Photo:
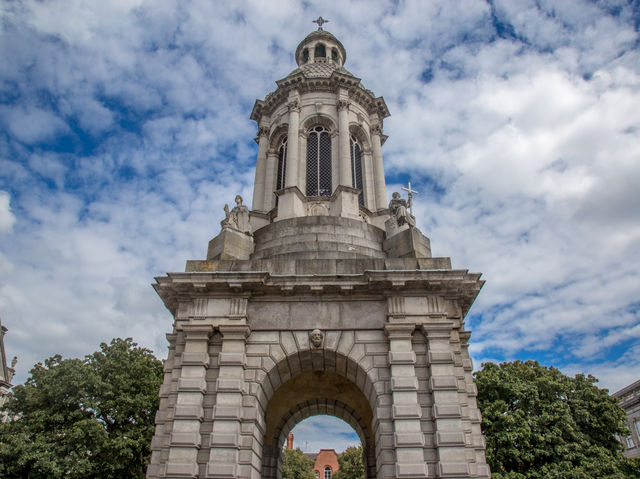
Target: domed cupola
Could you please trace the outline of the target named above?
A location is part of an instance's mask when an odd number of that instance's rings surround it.
[[[390,116],[383,97],[377,97],[362,85],[361,80],[345,69],[346,49],[334,35],[321,28],[326,21],[320,17],[316,22],[320,28],[306,36],[296,48],[295,59],[298,67],[285,77],[276,81],[277,89],[256,102],[251,117],[258,125],[258,150],[251,220],[253,232],[271,223],[302,217],[329,216],[344,218],[374,225],[382,229],[389,217],[381,146],[387,138],[382,131],[384,118]]]
[[[319,29],[308,35],[298,46],[295,53],[295,58],[299,67],[313,63],[331,63],[338,67],[344,66],[346,58],[346,51],[344,47],[337,38],[327,31]]]

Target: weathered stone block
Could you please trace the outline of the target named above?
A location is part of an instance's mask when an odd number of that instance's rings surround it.
[[[254,250],[254,242],[253,237],[238,231],[230,229],[223,229],[219,235],[212,239],[209,243],[207,255],[207,261],[214,260],[248,260]]]

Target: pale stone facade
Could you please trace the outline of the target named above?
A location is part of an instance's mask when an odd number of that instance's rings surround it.
[[[277,83],[278,89],[256,104],[251,116],[259,125],[255,187],[249,228],[226,227],[210,242],[206,260],[188,261],[186,271],[157,278],[156,290],[176,320],[169,344],[148,478],[280,478],[282,447],[291,429],[304,418],[322,413],[336,416],[351,424],[362,440],[367,478],[489,478],[481,431],[464,318],[482,285],[479,274],[451,269],[449,258],[432,258],[429,240],[414,225],[416,220],[403,208],[401,217],[389,212],[382,159],[382,121],[389,114],[383,100],[364,88],[343,66],[347,51],[333,35],[320,29],[303,39],[296,52],[297,69]]]
[[[620,438],[624,448],[623,454],[628,457],[640,457],[640,379],[611,395],[615,397],[619,400],[620,406],[624,409],[627,416],[627,420],[626,424],[629,431],[628,435]]]
[[[6,401],[7,396],[12,386],[11,382],[15,372],[15,366],[18,358],[14,357],[10,366],[6,360],[6,356],[4,344],[4,337],[8,329],[2,325],[0,319],[0,408]]]

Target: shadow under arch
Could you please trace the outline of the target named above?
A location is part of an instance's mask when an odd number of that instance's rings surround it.
[[[377,395],[371,379],[354,359],[330,350],[311,351],[307,350],[284,358],[272,367],[265,379],[270,385],[273,392],[269,396],[265,411],[265,429],[262,459],[262,478],[267,479],[280,479],[282,472],[282,447],[287,435],[296,424],[309,417],[320,414],[335,416],[347,422],[356,432],[360,438],[363,449],[363,457],[366,479],[376,478],[376,430],[374,413]]]

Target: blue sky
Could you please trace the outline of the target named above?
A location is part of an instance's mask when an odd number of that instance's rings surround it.
[[[409,179],[420,194],[414,208],[419,227],[431,240],[434,256],[451,256],[454,267],[482,272],[486,283],[468,317],[475,367],[488,360],[536,359],[571,374],[584,371],[600,378],[601,385],[614,390],[640,378],[640,5],[630,1],[324,1],[320,11],[315,2],[264,2],[27,0],[0,3],[0,290],[0,314],[9,331],[5,339],[8,357],[19,356],[16,381],[23,381],[33,364],[51,355],[84,356],[112,337],[131,337],[164,358],[171,318],[150,286],[153,276],[184,269],[184,260],[204,258],[208,240],[218,233],[223,207],[238,193],[250,199],[254,172],[256,125],[248,118],[255,99],[263,97],[296,66],[292,56],[299,41],[316,27],[310,21],[321,14],[347,49],[346,68],[362,79],[365,86],[384,97],[392,115],[385,122],[386,142],[383,149],[389,194]]]

